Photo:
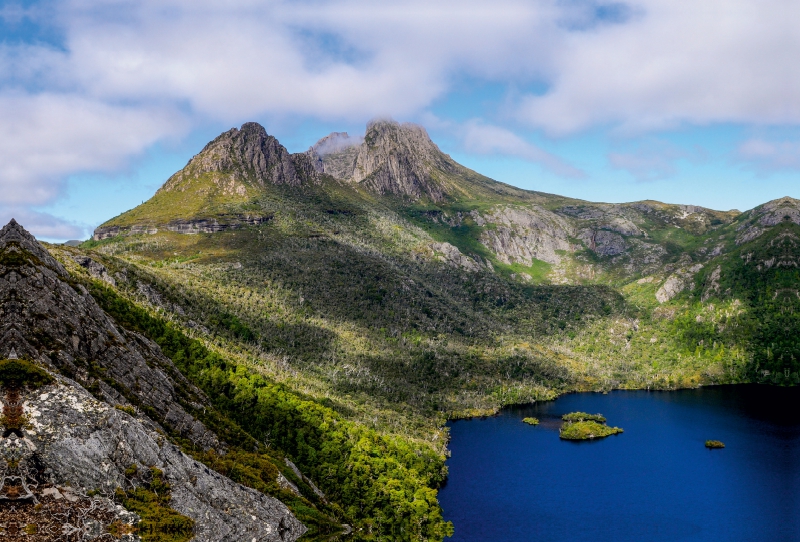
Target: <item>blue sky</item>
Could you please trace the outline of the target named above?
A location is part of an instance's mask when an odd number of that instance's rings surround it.
[[[800,17],[800,4],[791,0],[708,0],[702,3],[661,0],[610,2],[589,0],[403,1],[330,0],[209,2],[204,0],[48,0],[0,3],[0,189],[0,221],[14,217],[43,239],[86,238],[97,224],[142,202],[218,133],[251,120],[260,122],[292,152],[302,151],[332,130],[361,134],[368,119],[381,115],[422,124],[445,152],[479,172],[517,186],[596,201],[620,202],[647,199],[743,210],[784,195],[799,197],[800,147],[800,35],[792,26]]]

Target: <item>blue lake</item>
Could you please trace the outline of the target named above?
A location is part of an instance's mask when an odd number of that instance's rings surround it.
[[[622,541],[767,540],[771,542],[800,540],[800,389],[742,385],[667,392],[620,391],[603,394],[570,394],[551,402],[505,409],[496,417],[452,422],[448,482],[438,495],[446,518],[455,524],[454,542]],[[574,411],[605,414],[609,425],[622,427],[625,433],[594,441],[572,442],[559,440],[560,415]],[[707,439],[723,440],[727,448],[710,451],[703,446]],[[529,415],[541,419],[540,426],[529,426],[520,421]]]

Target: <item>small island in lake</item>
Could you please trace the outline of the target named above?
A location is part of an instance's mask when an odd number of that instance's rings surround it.
[[[522,419],[522,421],[527,424],[532,425],[537,425],[540,423],[539,422],[538,418],[532,417],[527,417]]]
[[[565,423],[560,432],[560,438],[568,440],[586,440],[598,438],[603,438],[614,434],[623,433],[623,428],[605,426],[606,418],[599,414],[590,414],[582,412],[574,412],[561,416]]]
[[[726,445],[722,442],[717,440],[707,440],[705,443],[705,447],[709,448],[710,449],[718,449],[726,447],[724,446]]]

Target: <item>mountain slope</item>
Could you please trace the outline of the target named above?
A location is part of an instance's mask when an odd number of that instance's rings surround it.
[[[226,445],[196,417],[210,406],[207,397],[186,379],[153,341],[117,326],[88,293],[29,233],[13,220],[0,231],[0,303],[3,313],[3,359],[0,363],[0,390],[3,394],[2,436],[0,443],[2,481],[0,515],[13,522],[24,512],[35,519],[31,523],[51,521],[36,503],[43,500],[49,511],[69,518],[80,509],[105,509],[118,512],[94,517],[102,533],[111,528],[115,516],[133,529],[137,516],[120,514],[111,497],[135,511],[156,531],[162,521],[190,538],[194,527],[194,540],[296,540],[307,530],[280,501],[222,477],[180,451],[165,435],[168,431],[176,440],[187,439],[200,449],[225,451]],[[166,500],[143,510],[129,503],[144,495],[130,490],[137,486],[163,492]],[[33,540],[48,540],[43,524],[34,529]],[[66,494],[67,508],[51,503]],[[91,493],[102,494],[101,501],[92,501]]]

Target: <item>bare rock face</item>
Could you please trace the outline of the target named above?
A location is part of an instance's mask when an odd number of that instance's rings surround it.
[[[46,470],[50,484],[55,487],[70,487],[76,495],[86,495],[89,491],[112,496],[116,488],[128,489],[131,483],[125,471],[135,464],[139,469],[156,468],[162,471],[171,488],[171,507],[195,521],[195,542],[204,542],[253,540],[282,542],[299,538],[306,531],[284,505],[275,499],[235,483],[185,455],[145,422],[95,399],[74,382],[60,377],[56,383],[26,394],[23,405],[26,418],[31,421],[22,433],[30,453]]]
[[[736,244],[741,245],[755,239],[760,236],[769,228],[784,222],[794,223],[800,225],[800,200],[788,197],[778,199],[768,202],[755,208],[747,214],[750,216],[737,228],[739,232],[736,238]]]
[[[705,302],[711,297],[720,293],[720,283],[719,283],[721,276],[721,266],[717,266],[708,278],[701,298],[701,302]]]
[[[73,259],[80,265],[86,269],[92,277],[100,279],[114,286],[116,283],[115,279],[109,275],[106,268],[101,263],[97,262],[86,256],[75,256]]]
[[[619,233],[605,229],[585,229],[579,234],[578,238],[582,240],[590,250],[601,256],[614,256],[622,253],[626,251],[627,245],[626,241]]]
[[[695,264],[693,265],[684,267],[676,271],[671,275],[667,279],[658,290],[655,295],[659,303],[664,303],[672,299],[691,285],[694,276],[699,270],[703,268],[703,264]]]
[[[427,198],[435,202],[442,201],[448,193],[448,185],[441,177],[459,172],[461,167],[433,143],[423,127],[408,123],[402,124],[389,120],[377,120],[369,123],[363,141],[358,142],[346,134],[334,133],[319,141],[306,153],[317,163],[316,168],[337,178],[362,184],[375,193],[396,195],[413,200]]]
[[[271,221],[271,216],[244,214],[230,214],[211,218],[204,218],[185,220],[174,220],[160,227],[163,229],[177,233],[186,234],[214,233],[229,230],[235,230],[247,225],[259,225]],[[159,231],[159,227],[151,226],[134,225],[129,227],[112,226],[106,227],[99,227],[94,230],[93,239],[97,241],[123,235],[136,235],[145,234],[154,235]]]
[[[351,137],[345,132],[334,132],[321,139],[307,151],[316,171],[330,175],[335,178],[345,180],[352,178],[360,146],[363,142],[362,138]]]
[[[504,206],[494,208],[488,213],[481,216],[479,224],[493,223],[496,228],[483,230],[481,242],[494,253],[500,261],[507,264],[520,263],[531,266],[533,258],[557,265],[562,259],[556,251],[572,251],[573,249],[568,239],[572,229],[569,223],[561,216],[536,206],[525,207]]]
[[[82,286],[70,286],[68,272],[27,232],[13,220],[0,231],[0,299],[2,314],[0,353],[5,355],[13,349],[20,355],[36,360],[48,367],[89,384],[97,384],[112,400],[125,402],[124,396],[136,399],[141,405],[151,407],[156,414],[187,437],[206,448],[219,446],[218,439],[180,405],[176,388],[185,389],[189,398],[200,406],[205,400],[203,394],[182,376],[157,345],[142,336],[117,327]],[[115,382],[116,390],[108,385],[107,381]]]
[[[459,249],[450,243],[445,242],[439,243],[431,243],[431,248],[439,259],[455,267],[459,267],[468,271],[476,271],[485,270],[492,271],[491,265],[487,263],[477,261],[461,253]]]
[[[305,530],[279,501],[241,486],[189,459],[157,432],[160,423],[205,449],[225,449],[214,434],[191,414],[209,405],[206,397],[184,377],[154,343],[144,337],[118,327],[81,285],[74,283],[65,269],[23,228],[13,220],[0,231],[0,334],[0,360],[18,355],[57,375],[57,382],[22,397],[22,415],[29,423],[4,428],[2,448],[34,456],[38,472],[47,473],[46,488],[81,487],[76,502],[86,503],[86,491],[120,487],[124,482],[122,474],[132,463],[161,469],[173,488],[172,507],[196,521],[197,541],[296,540]],[[143,407],[153,418],[134,418],[109,406],[130,401]],[[102,265],[89,259],[77,262],[103,281],[108,274]],[[10,419],[6,411],[20,401],[6,395],[2,402],[4,424]],[[81,385],[93,386],[102,401],[90,396]],[[111,517],[103,511],[102,522]],[[20,465],[14,458],[8,465]]]
[[[251,122],[242,125],[240,129],[234,128],[222,134],[212,141],[179,172],[172,176],[160,190],[167,191],[185,191],[191,186],[187,181],[209,173],[216,174],[215,181],[222,192],[231,195],[245,195],[247,181],[254,181],[262,186],[269,184],[298,186],[304,182],[313,180],[315,173],[312,162],[305,155],[291,155],[278,141],[275,137],[268,135],[263,127],[257,123]]]

